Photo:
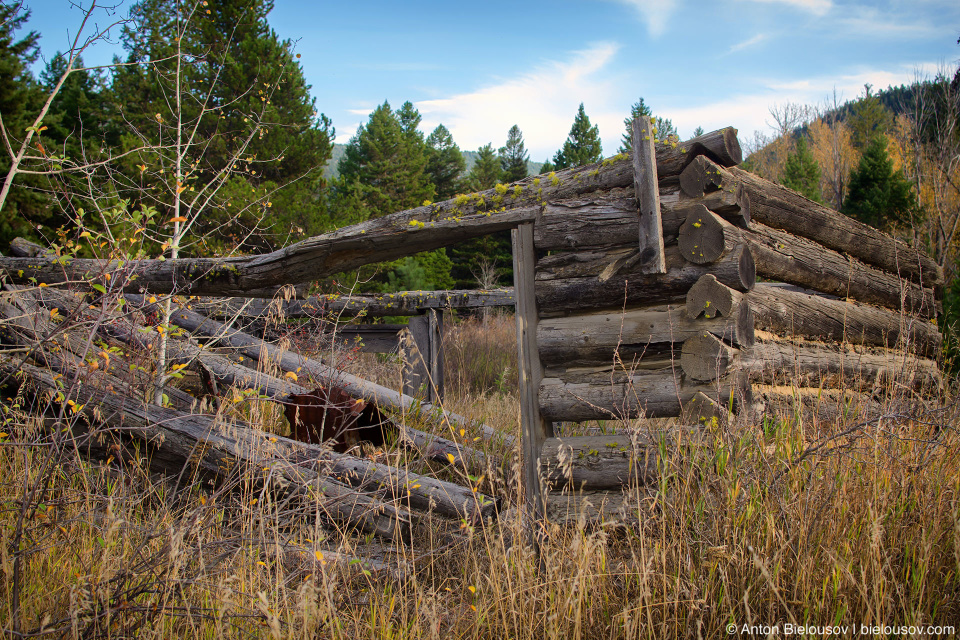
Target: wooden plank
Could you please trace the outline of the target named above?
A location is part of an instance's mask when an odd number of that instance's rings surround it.
[[[639,258],[640,272],[646,274],[661,274],[666,272],[659,193],[653,125],[649,116],[635,118],[632,124],[632,159],[634,174],[634,184],[640,216],[639,229]]]
[[[426,313],[429,319],[428,327],[429,369],[430,377],[433,382],[431,386],[432,397],[429,402],[438,403],[444,398],[444,371],[443,364],[444,360],[443,339],[443,313],[434,309],[430,309]]]
[[[421,315],[410,318],[407,335],[401,339],[401,351],[404,362],[403,373],[403,393],[420,398],[426,402],[435,403],[443,398],[442,334],[442,315],[431,309]]]
[[[536,342],[538,317],[535,289],[536,254],[534,246],[533,224],[526,224],[512,231],[515,295],[517,303],[516,310],[519,380],[525,496],[525,502],[528,515],[535,523],[543,519],[545,504],[544,488],[539,473],[539,457],[544,440],[552,435],[552,425],[541,417],[538,394],[542,376],[542,371]]]

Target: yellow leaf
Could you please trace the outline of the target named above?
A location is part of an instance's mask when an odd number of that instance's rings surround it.
[[[476,593],[476,587],[472,585],[469,585],[468,588],[469,591],[474,594]]]
[[[148,300],[150,304],[156,303],[157,300],[155,296],[150,296],[149,300]]]
[[[185,222],[188,220],[184,217],[182,216],[178,216],[173,218],[172,218],[167,222],[172,223],[181,222]]]
[[[447,456],[448,461],[452,464],[454,464],[456,460],[454,456],[452,454],[448,453]]]
[[[295,382],[299,379],[298,378],[296,374],[292,372],[287,372],[284,377],[291,380]]]
[[[8,436],[9,434],[5,432],[0,432],[0,438],[4,438]]]

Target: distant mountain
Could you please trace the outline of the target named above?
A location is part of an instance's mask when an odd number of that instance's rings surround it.
[[[339,176],[338,167],[340,160],[345,152],[346,144],[335,144],[332,151],[331,159],[324,168],[323,176],[328,179],[333,179]],[[463,151],[462,153],[466,162],[466,172],[470,171],[476,162],[477,157],[477,153],[473,151]],[[539,175],[543,163],[528,161],[527,165],[528,175]]]

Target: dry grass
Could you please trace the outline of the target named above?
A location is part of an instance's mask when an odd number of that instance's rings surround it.
[[[37,422],[6,399],[5,437],[0,450],[0,568],[4,573],[0,623],[8,636],[183,638],[597,638],[726,637],[726,625],[956,625],[960,619],[960,475],[953,395],[943,396],[944,412],[903,411],[892,403],[883,419],[818,426],[786,418],[715,430],[696,449],[665,452],[659,486],[631,495],[633,524],[547,526],[539,563],[515,510],[481,528],[462,527],[462,538],[442,534],[443,526],[429,527],[409,545],[382,546],[355,534],[321,527],[315,513],[291,513],[239,477],[229,486],[211,487],[194,478],[160,479],[126,462],[91,463],[70,454],[68,439],[57,440],[61,456],[51,456],[52,442]],[[508,382],[516,372],[511,317],[466,322],[447,331],[449,408],[517,435],[518,404]],[[496,493],[508,506],[520,503],[516,468],[483,480],[483,490]],[[355,371],[394,381],[398,364],[362,357],[349,365]],[[397,570],[374,571],[349,562],[354,555],[377,558]],[[19,603],[19,628],[14,630],[14,602]]]

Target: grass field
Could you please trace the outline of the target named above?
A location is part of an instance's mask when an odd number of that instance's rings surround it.
[[[562,527],[551,523],[536,531],[542,538],[539,557],[528,544],[529,530],[515,507],[521,503],[518,451],[493,448],[505,460],[479,477],[464,470],[433,469],[439,476],[469,483],[503,501],[500,519],[478,526],[427,515],[410,544],[388,544],[354,533],[321,526],[313,512],[293,509],[256,489],[242,476],[215,488],[189,476],[163,480],[135,462],[91,461],[69,454],[70,439],[51,437],[36,418],[19,410],[20,398],[5,397],[0,467],[0,569],[3,573],[0,621],[7,637],[130,638],[587,638],[740,637],[806,626],[893,627],[884,637],[896,637],[897,626],[932,626],[926,637],[952,634],[941,627],[960,626],[960,477],[954,389],[946,388],[937,402],[892,404],[880,420],[824,425],[783,416],[755,424],[711,428],[701,446],[666,452],[657,486],[628,490],[629,518],[598,523],[582,518]],[[447,332],[447,408],[519,436],[514,327],[511,316],[462,322]],[[348,363],[352,371],[396,386],[399,364],[367,354]],[[265,402],[252,400],[232,408],[278,434],[284,430],[279,413]],[[423,472],[430,465],[391,447],[370,455]]]

